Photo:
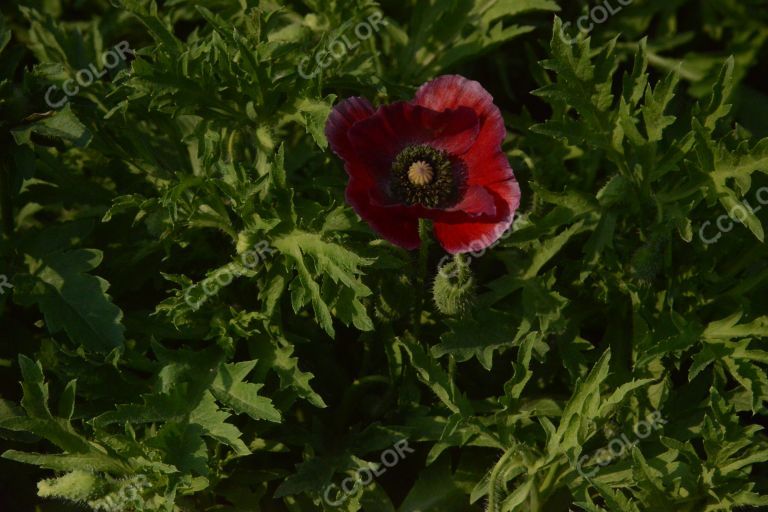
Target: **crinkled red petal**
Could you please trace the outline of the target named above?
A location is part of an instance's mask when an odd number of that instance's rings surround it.
[[[465,217],[461,218],[448,212],[433,217],[433,223],[435,235],[442,247],[451,254],[471,252],[484,249],[496,242],[506,230],[510,228],[515,212],[519,206],[520,196],[520,190],[516,181],[511,180],[485,185],[485,190],[493,199],[496,214],[492,216],[485,215],[473,216],[465,213]]]
[[[506,131],[501,113],[493,101],[493,97],[477,82],[458,75],[443,75],[423,85],[417,90],[413,103],[438,111],[463,107],[469,107],[475,112],[479,120],[479,132],[473,145],[462,158],[468,168],[467,185],[483,185],[508,179],[513,176],[510,166],[488,165],[488,159],[493,158],[501,152],[501,147]]]
[[[415,249],[420,246],[420,240],[418,232],[418,218],[408,207],[400,206],[380,207],[372,204],[369,193],[372,186],[371,182],[356,177],[358,173],[352,172],[346,191],[346,199],[360,217],[364,220],[378,233],[385,239],[396,245],[409,250]]]
[[[329,142],[331,149],[342,159],[349,162],[356,158],[356,153],[348,137],[349,130],[354,124],[367,118],[374,114],[374,110],[370,103],[367,99],[359,97],[351,97],[341,102],[334,107],[326,123],[325,134]]]
[[[380,107],[375,113],[366,119],[354,124],[349,131],[349,138],[359,157],[381,179],[389,179],[391,165],[397,154],[410,145],[427,144],[437,149],[443,150],[454,156],[460,156],[472,147],[479,129],[477,116],[472,109],[463,107],[439,112],[405,102],[399,102]]]

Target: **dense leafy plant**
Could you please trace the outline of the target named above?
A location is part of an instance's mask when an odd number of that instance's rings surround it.
[[[0,8],[0,195],[3,234],[0,240],[0,438],[4,441],[0,493],[3,510],[230,511],[658,511],[724,511],[768,506],[766,415],[768,314],[764,200],[768,203],[768,84],[764,76],[768,14],[761,1],[636,0],[580,37],[562,27],[595,8],[592,3],[539,0],[280,1],[12,0]],[[459,73],[484,83],[504,112],[508,135],[503,147],[522,186],[522,206],[511,231],[485,252],[449,259],[435,242],[411,253],[380,240],[345,202],[343,166],[328,150],[323,128],[334,102],[358,94],[385,103],[408,98],[421,83],[443,73]],[[406,441],[397,462],[345,497],[343,479],[357,477]],[[102,56],[124,42],[133,49],[112,65]],[[99,77],[71,92],[83,69]],[[370,38],[355,35],[361,22],[371,27]]]

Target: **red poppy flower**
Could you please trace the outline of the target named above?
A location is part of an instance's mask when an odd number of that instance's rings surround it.
[[[330,114],[325,130],[332,150],[344,161],[349,180],[346,192],[347,203],[385,239],[406,249],[419,248],[418,218],[432,219],[435,236],[445,250],[453,254],[481,250],[494,243],[509,228],[520,199],[520,190],[508,161],[500,147],[506,132],[501,114],[492,97],[479,83],[457,75],[440,76],[421,86],[412,101],[391,103],[374,109],[368,100],[358,97],[348,98],[337,105]]]

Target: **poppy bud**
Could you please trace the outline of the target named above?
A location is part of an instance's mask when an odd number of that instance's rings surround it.
[[[443,314],[449,316],[463,316],[471,307],[474,297],[474,280],[471,273],[468,262],[464,262],[459,256],[439,268],[433,287],[433,299],[438,310]]]

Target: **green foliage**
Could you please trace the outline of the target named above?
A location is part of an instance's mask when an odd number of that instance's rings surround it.
[[[202,2],[14,0],[0,7],[0,278],[0,382],[1,510],[185,511],[508,512],[728,511],[768,506],[768,441],[763,430],[768,399],[768,315],[764,193],[768,168],[768,98],[763,77],[768,21],[761,1],[638,0],[570,42],[577,19],[597,3],[538,0],[443,1],[225,0]],[[503,145],[523,189],[522,204],[511,231],[489,250],[447,263],[436,243],[413,255],[379,239],[344,201],[347,175],[328,147],[323,128],[333,104],[348,96],[364,96],[379,104],[407,99],[422,82],[451,72],[481,81],[502,108],[508,133]],[[83,69],[100,76],[55,108],[45,101],[52,86],[59,100]],[[111,67],[101,57],[125,41],[133,50]],[[385,457],[405,440],[408,447],[390,468]],[[339,58],[327,54],[343,36],[348,42]],[[700,234],[706,224],[721,236],[709,243]],[[355,36],[360,23],[371,25],[371,37]],[[370,472],[349,496],[341,489]],[[621,453],[600,458],[621,441]]]

